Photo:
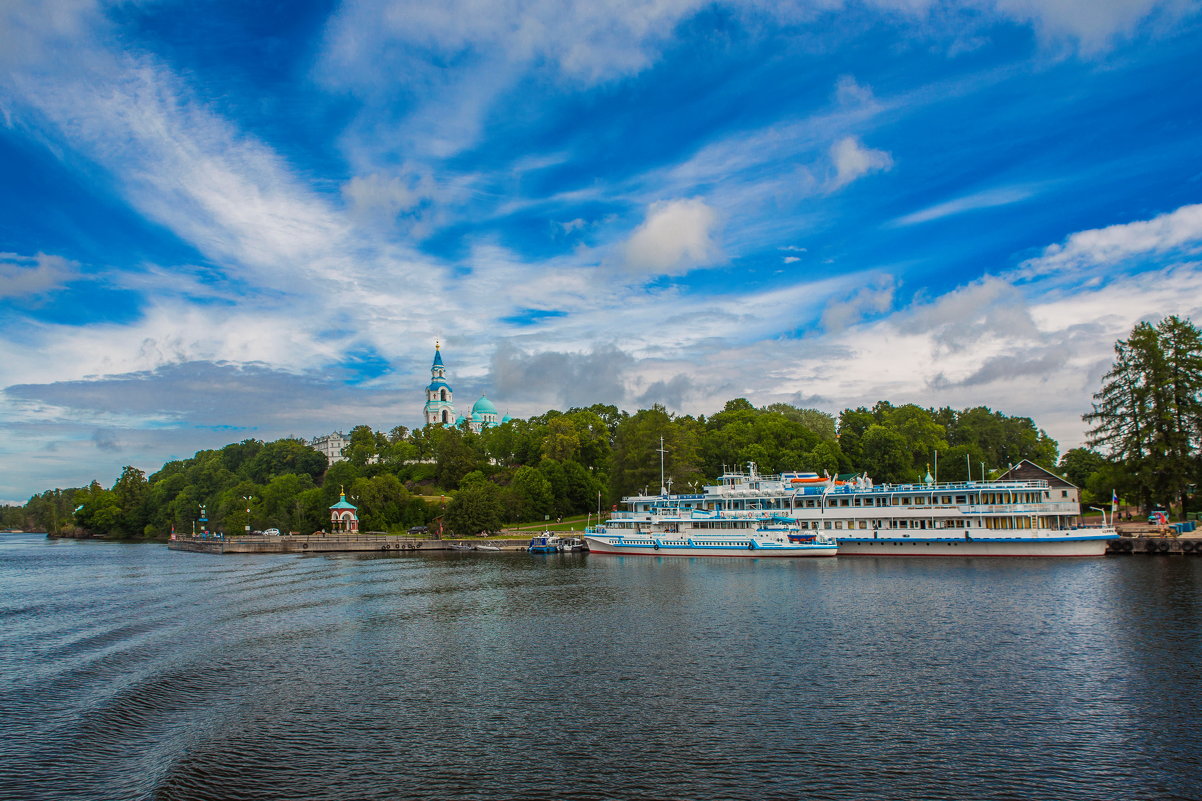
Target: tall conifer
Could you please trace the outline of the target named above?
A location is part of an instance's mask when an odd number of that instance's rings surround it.
[[[1116,361],[1103,378],[1102,388],[1094,396],[1093,411],[1083,417],[1090,424],[1089,445],[1099,446],[1124,465],[1137,487],[1144,505],[1176,498],[1184,505],[1187,488],[1197,478],[1198,460],[1194,457],[1202,437],[1202,401],[1198,398],[1202,385],[1202,333],[1188,320],[1172,316],[1154,326],[1144,321],[1135,326],[1128,338],[1115,343]]]

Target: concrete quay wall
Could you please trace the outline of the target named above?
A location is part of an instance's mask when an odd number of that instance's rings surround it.
[[[1107,550],[1107,555],[1202,555],[1202,537],[1196,536],[1166,537],[1125,537],[1109,542]]]
[[[182,538],[168,541],[169,550],[215,554],[357,552],[361,551],[382,552],[443,551],[453,550],[452,544],[475,545],[480,541],[460,540],[432,540],[393,535],[284,535],[280,536],[241,536],[225,538]],[[523,540],[490,540],[489,543],[506,549],[528,544],[528,538]]]

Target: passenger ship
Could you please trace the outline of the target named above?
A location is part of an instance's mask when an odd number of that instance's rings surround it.
[[[781,557],[834,556],[839,548],[835,539],[823,533],[803,530],[792,521],[760,514],[728,514],[679,505],[669,496],[643,510],[614,514],[608,522],[586,531],[585,538],[591,554],[674,556]]]
[[[609,529],[622,520],[635,520],[669,506],[682,518],[710,514],[725,520],[747,520],[752,527],[767,518],[786,519],[798,535],[805,537],[829,536],[837,541],[839,556],[1101,556],[1117,535],[1111,525],[1089,528],[1078,525],[1080,507],[1074,492],[1055,493],[1047,480],[1018,478],[976,482],[936,483],[928,477],[927,483],[875,485],[863,474],[845,482],[810,473],[758,474],[753,462],[747,471],[724,472],[717,485],[707,486],[698,494],[631,496],[623,500],[632,515],[611,520]]]

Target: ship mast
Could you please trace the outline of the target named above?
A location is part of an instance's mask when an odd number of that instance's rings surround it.
[[[662,436],[659,438],[660,442],[660,447],[657,449],[660,455],[661,490],[661,495],[666,495],[667,492],[664,481],[664,455],[667,451],[664,447],[664,441]]]

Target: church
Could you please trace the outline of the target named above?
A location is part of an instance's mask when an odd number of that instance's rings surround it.
[[[511,418],[507,415],[501,418],[494,404],[482,395],[471,408],[470,416],[457,415],[453,401],[453,390],[446,380],[446,369],[442,357],[439,343],[437,343],[431,369],[431,381],[426,389],[426,402],[424,408],[424,417],[426,424],[434,425],[457,426],[466,421],[472,431],[478,433],[483,429],[492,427],[508,422]]]

